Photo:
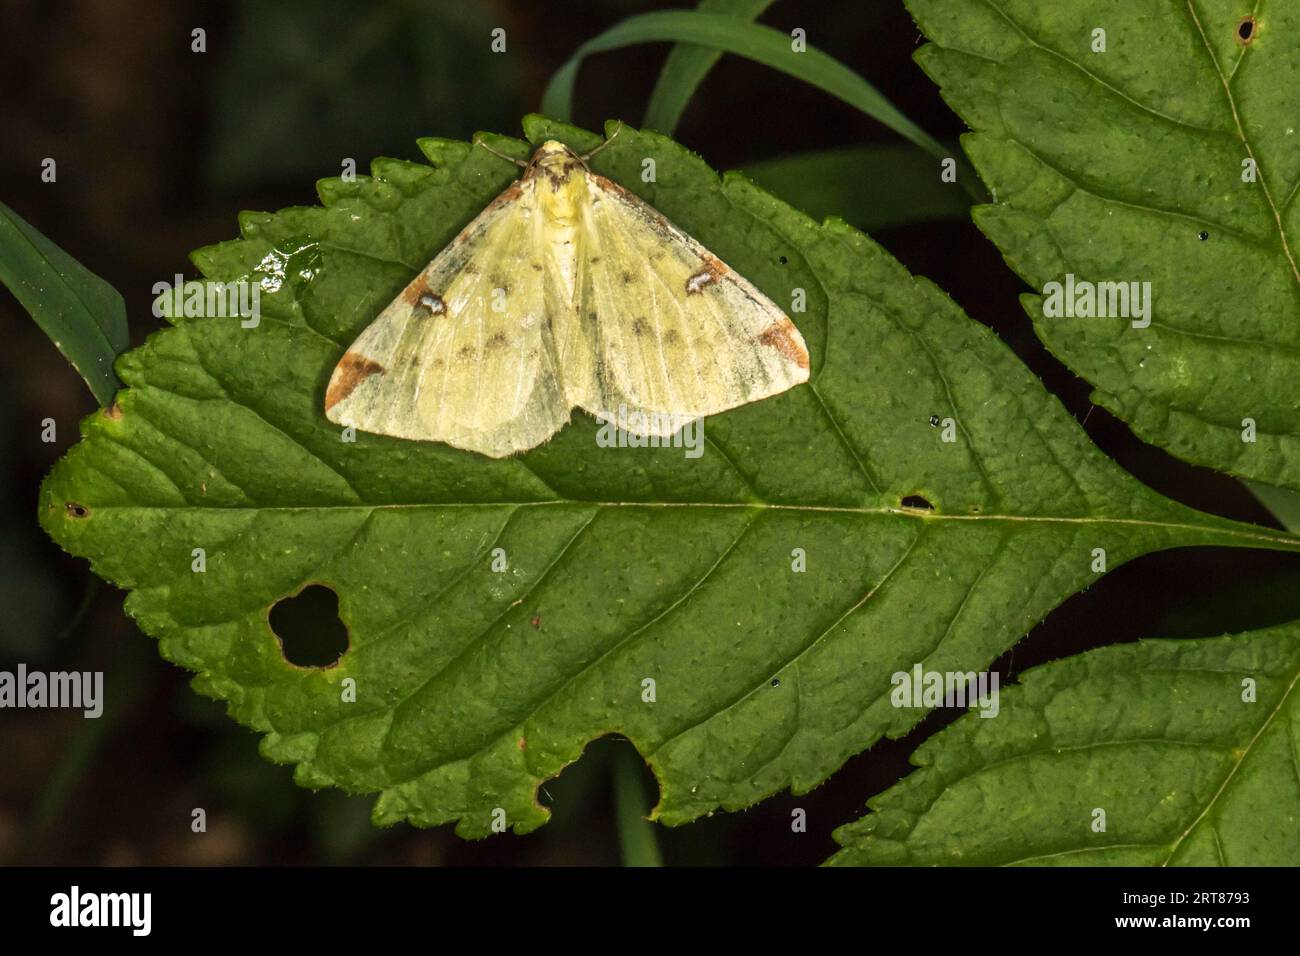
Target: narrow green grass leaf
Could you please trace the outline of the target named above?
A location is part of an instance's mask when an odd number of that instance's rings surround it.
[[[647,107],[643,126],[672,135],[686,107],[699,85],[721,57],[722,51],[715,48],[690,44],[677,44],[671,50],[658,77]],[[696,9],[703,13],[726,14],[744,20],[752,21],[771,5],[774,0],[701,0]]]
[[[995,716],[984,718],[974,710],[917,748],[912,761],[919,769],[868,803],[873,812],[834,834],[844,848],[829,861],[835,865],[1232,866],[1294,866],[1300,859],[1300,781],[1294,728],[1300,723],[1300,623],[1202,640],[1157,640],[1103,648],[1025,671],[1018,685],[1001,691]]]
[[[954,183],[944,183],[912,144],[893,143],[794,154],[747,165],[741,171],[761,186],[816,220],[834,215],[867,232],[927,221],[965,220],[971,207],[971,197]]]
[[[659,867],[663,865],[655,824],[647,818],[652,808],[647,799],[642,777],[645,767],[643,760],[629,744],[618,748],[614,755],[612,768],[615,802],[615,813],[622,864],[628,867]]]
[[[1250,481],[1245,484],[1257,498],[1269,509],[1282,525],[1290,530],[1300,532],[1300,492],[1293,490]]]
[[[642,43],[670,41],[691,43],[743,56],[814,86],[869,115],[939,159],[949,158],[952,152],[910,120],[860,75],[811,45],[801,52],[794,52],[790,37],[772,28],[725,15],[686,11],[665,11],[630,17],[584,44],[554,73],[542,99],[542,113],[567,120],[572,115],[573,95],[579,69],[586,56]],[[957,177],[965,189],[975,195],[981,189],[974,172]]]
[[[119,384],[113,369],[114,359],[129,345],[124,298],[115,289],[79,263],[5,205],[0,202],[0,282],[5,285],[80,374],[101,406],[110,404]]]

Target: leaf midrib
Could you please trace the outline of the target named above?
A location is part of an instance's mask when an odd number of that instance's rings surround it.
[[[1246,762],[1256,744],[1286,706],[1300,679],[1300,669],[1296,673],[1279,700],[1277,705],[1263,720],[1255,733],[1243,749],[1239,758],[1233,762],[1219,787],[1196,818],[1173,842],[1166,857],[1159,865],[1163,867],[1169,866],[1184,842],[1206,819],[1221,797],[1229,788],[1238,771]],[[1211,829],[1215,834],[1220,860],[1223,860],[1222,848],[1218,844],[1217,829]],[[1291,748],[1293,763],[1295,765],[1295,749]],[[1300,765],[1296,772],[1300,777]]]
[[[923,521],[1011,522],[1041,524],[1083,524],[1146,527],[1164,530],[1220,535],[1233,539],[1281,546],[1283,550],[1300,551],[1300,536],[1191,523],[1105,516],[1074,516],[987,514],[952,514],[925,512],[913,509],[885,507],[784,504],[754,501],[738,502],[608,501],[558,498],[549,500],[514,501],[500,500],[477,502],[428,502],[369,504],[335,504],[270,506],[256,505],[95,505],[94,512],[185,512],[199,510],[214,512],[267,512],[372,511],[406,509],[512,508],[561,506],[603,508],[672,508],[762,510],[813,513],[872,515],[910,518]]]

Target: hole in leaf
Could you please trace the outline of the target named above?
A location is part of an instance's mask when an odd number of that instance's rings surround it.
[[[1253,15],[1247,15],[1239,21],[1236,34],[1237,40],[1241,45],[1246,46],[1252,42],[1256,34],[1256,22]]]
[[[310,585],[296,595],[282,599],[272,606],[268,616],[270,625],[278,640],[285,660],[294,666],[323,668],[335,665],[349,646],[349,633],[338,613],[338,596],[332,589],[318,585]]]
[[[926,510],[931,511],[935,510],[934,505],[926,498],[918,494],[902,497],[900,504],[902,508],[908,508],[918,510]]]
[[[86,506],[76,502],[68,501],[65,506],[66,513],[73,518],[83,518],[88,517],[90,513],[90,509]]]
[[[1209,233],[1206,231],[1200,231],[1198,234],[1198,239],[1201,241],[1206,241],[1209,237]]]
[[[779,257],[780,264],[784,265],[788,264],[788,260],[786,256],[783,255]]]

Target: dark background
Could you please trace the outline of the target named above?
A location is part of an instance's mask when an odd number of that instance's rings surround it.
[[[644,0],[170,2],[6,0],[0,6],[0,199],[125,295],[134,345],[159,326],[150,309],[152,283],[195,274],[188,251],[235,235],[238,211],[315,203],[313,183],[352,156],[361,172],[377,154],[417,159],[416,136],[465,137],[481,128],[518,135],[520,116],[537,108],[547,78],[579,44],[629,15],[672,5]],[[613,797],[616,768],[633,766],[650,804],[656,785],[625,740],[604,737],[543,791],[554,821],[535,833],[466,844],[447,828],[374,830],[367,820],[370,799],[296,788],[289,769],[260,759],[255,735],[225,718],[223,705],[191,692],[187,674],[165,663],[122,612],[122,595],[48,540],[35,523],[37,485],[95,405],[83,382],[6,291],[0,290],[0,484],[0,669],[104,670],[107,704],[100,721],[67,711],[0,711],[0,863],[128,864],[255,863],[614,864],[621,860]],[[1182,549],[1140,558],[1068,600],[998,663],[1004,674],[1098,645],[1147,637],[1207,636],[1300,618],[1300,557],[1215,549]],[[1074,414],[1097,444],[1154,489],[1203,510],[1276,527],[1275,521],[1238,482],[1179,462],[1133,438],[1125,426],[1088,402],[1088,388],[1043,350],[1015,298],[1023,286],[973,226],[964,221],[910,225],[873,234],[908,267],[936,281],[977,320],[994,328]],[[899,138],[847,106],[782,74],[727,56],[698,92],[676,135],[718,169],[828,147],[897,143]],[[865,800],[907,773],[907,753],[954,715],[939,713],[902,741],[886,741],[852,760],[816,791],[655,833],[668,864],[815,864],[834,851],[831,828],[860,816]],[[803,26],[810,42],[863,74],[903,111],[940,140],[954,140],[963,128],[910,57],[922,40],[899,0],[779,0],[763,19],[783,31]],[[667,46],[656,44],[594,57],[581,71],[575,121],[594,129],[608,116],[638,123]],[[836,188],[884,195],[891,185],[864,177]],[[489,52],[489,32],[506,28],[508,53]],[[189,830],[193,807],[207,808],[208,833]],[[808,833],[790,833],[793,807],[808,811]],[[41,183],[41,161],[57,159],[57,183]],[[191,30],[206,29],[207,52],[191,53]],[[57,421],[58,441],[41,442],[41,420]]]

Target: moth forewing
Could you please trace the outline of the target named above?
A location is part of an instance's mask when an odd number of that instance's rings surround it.
[[[785,314],[758,290],[658,212],[610,180],[591,173],[583,160],[562,144],[548,141],[538,149],[522,177],[498,196],[367,327],[339,361],[325,393],[325,412],[332,422],[399,438],[440,441],[497,458],[535,447],[560,430],[576,406],[643,435],[670,435],[689,421],[779,393],[808,379],[808,355],[801,336]]]
[[[662,423],[669,414],[683,420],[714,414],[779,393],[808,380],[809,357],[802,338],[789,318],[765,295],[647,203],[604,177],[587,175],[593,197],[587,208],[581,269],[580,309],[594,316],[597,373],[595,394],[578,405],[604,418],[620,408],[640,412],[633,420]]]
[[[534,186],[524,182],[512,184],[450,243],[360,335],[339,363],[326,392],[326,416],[334,422],[398,438],[439,441],[494,457],[503,457],[541,444],[569,420],[570,407],[560,386],[546,316],[555,306],[547,302],[546,266],[532,234],[539,218]]]

